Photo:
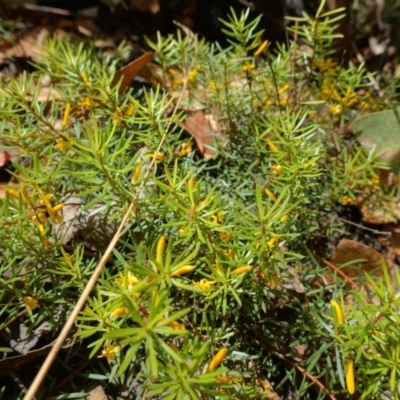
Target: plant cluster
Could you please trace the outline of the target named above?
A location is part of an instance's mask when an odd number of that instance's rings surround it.
[[[99,59],[90,45],[49,39],[42,62],[31,75],[24,74],[0,87],[0,119],[3,145],[18,148],[21,162],[14,164],[15,185],[10,185],[0,209],[1,261],[1,330],[8,331],[13,320],[23,321],[31,332],[47,320],[55,336],[91,275],[97,262],[96,238],[106,234],[134,204],[122,236],[76,324],[69,360],[92,357],[88,376],[101,380],[116,397],[125,390],[134,398],[193,399],[216,398],[270,398],[275,390],[284,397],[290,394],[299,399],[321,399],[336,394],[357,391],[365,399],[386,394],[398,399],[398,355],[396,330],[389,327],[394,317],[397,321],[398,299],[387,280],[371,284],[380,299],[379,306],[365,300],[372,295],[345,290],[341,279],[329,272],[305,249],[315,235],[322,235],[324,211],[334,212],[339,204],[353,204],[366,190],[379,193],[378,162],[352,139],[336,132],[359,113],[376,108],[371,82],[363,65],[342,65],[331,57],[342,9],[324,13],[323,2],[315,17],[292,18],[290,44],[270,50],[257,29],[258,20],[248,21],[246,12],[238,17],[234,13],[223,23],[230,45],[227,49],[181,33],[147,43],[156,52],[154,76],[158,78],[151,88],[121,92],[113,80],[119,60]],[[212,157],[202,159],[192,138],[182,129],[187,113],[202,110],[218,123]],[[96,218],[103,222],[103,229],[84,236],[74,235],[66,243],[67,211],[71,209],[83,225]],[[38,100],[43,75],[49,76],[59,95],[44,102]],[[49,376],[43,396],[53,392],[57,385],[56,376]],[[79,398],[79,390],[73,382],[62,398]],[[349,303],[345,324],[341,310]],[[327,294],[333,295],[333,313]],[[125,54],[123,43],[116,53]],[[355,300],[345,300],[350,291]]]

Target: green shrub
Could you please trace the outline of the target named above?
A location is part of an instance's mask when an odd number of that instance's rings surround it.
[[[355,363],[357,391],[363,398],[377,398],[386,393],[397,399],[398,351],[389,346],[399,340],[395,329],[386,330],[391,319],[397,318],[397,298],[387,280],[375,285],[380,307],[364,301],[364,294],[356,294],[343,324],[335,323],[326,293],[343,300],[347,292],[342,281],[319,264],[307,247],[312,240],[343,228],[338,224],[325,222],[326,212],[335,215],[339,203],[352,205],[365,189],[379,193],[375,169],[379,164],[351,138],[336,132],[359,113],[376,107],[364,65],[340,65],[330,57],[341,10],[324,13],[322,4],[316,17],[296,18],[289,32],[298,39],[260,55],[261,35],[255,21],[233,14],[224,23],[231,45],[228,49],[179,33],[147,44],[157,52],[155,73],[163,84],[122,93],[112,82],[119,60],[99,59],[90,45],[49,39],[42,62],[32,75],[23,74],[0,89],[0,116],[3,142],[9,147],[17,147],[22,161],[14,166],[17,183],[1,202],[0,229],[2,240],[1,285],[1,329],[7,330],[10,321],[18,316],[32,329],[49,320],[55,336],[95,268],[98,252],[103,252],[118,224],[133,202],[124,232],[76,324],[75,341],[82,342],[79,351],[84,358],[88,346],[93,360],[89,371],[115,390],[128,390],[140,398],[188,399],[213,398],[268,398],[273,393],[268,381],[284,398],[291,393],[298,399],[313,399],[346,392],[344,364],[352,357]],[[201,109],[219,123],[219,138],[211,147],[212,157],[203,158],[182,128],[187,112]],[[48,75],[60,96],[45,102],[38,101],[42,75]],[[81,221],[81,229],[71,230],[68,211]],[[328,274],[334,282],[327,284],[323,277]],[[48,393],[56,386],[50,378]],[[116,54],[126,54],[122,44]],[[372,321],[368,330],[362,321]]]

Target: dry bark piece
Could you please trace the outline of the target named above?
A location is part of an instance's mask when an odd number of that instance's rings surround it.
[[[202,155],[206,158],[210,157],[214,155],[216,151],[209,147],[216,142],[220,141],[226,137],[222,133],[222,129],[218,123],[211,114],[206,116],[202,111],[197,111],[187,117],[183,123],[184,128],[193,136],[195,140],[199,150]]]
[[[138,58],[132,61],[127,65],[123,67],[118,71],[116,73],[113,80],[112,84],[114,85],[118,84],[122,77],[122,81],[119,88],[119,92],[121,93],[125,91],[133,81],[134,79],[145,66],[150,62],[153,57],[154,53],[148,52]]]
[[[351,278],[354,278],[360,275],[360,270],[369,274],[373,274],[375,276],[383,276],[382,269],[382,261],[384,257],[378,252],[372,248],[362,243],[352,240],[346,239],[342,239],[337,246],[332,256],[331,263],[337,266],[356,260],[363,260],[358,263],[350,266],[340,267],[341,271]]]

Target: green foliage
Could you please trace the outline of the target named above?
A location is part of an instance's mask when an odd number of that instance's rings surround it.
[[[356,367],[357,389],[364,399],[397,392],[397,353],[391,358],[383,350],[399,339],[395,331],[372,323],[378,333],[367,331],[362,321],[372,321],[378,311],[383,324],[396,317],[395,297],[387,280],[374,286],[381,306],[363,302],[364,294],[357,294],[342,329],[334,323],[324,294],[330,290],[340,297],[340,280],[334,276],[332,285],[315,284],[328,272],[304,248],[323,229],[322,211],[334,212],[338,202],[352,203],[365,187],[378,192],[374,170],[379,164],[352,140],[334,132],[362,110],[375,108],[369,88],[370,83],[363,65],[340,66],[330,57],[340,10],[323,14],[321,6],[315,19],[305,15],[290,30],[299,39],[259,57],[253,56],[261,44],[261,33],[257,31],[257,21],[248,22],[247,13],[232,15],[223,24],[231,45],[227,50],[179,33],[148,44],[156,53],[162,85],[121,93],[113,81],[118,60],[99,59],[89,45],[49,40],[43,62],[31,76],[23,74],[0,90],[0,118],[3,139],[9,147],[18,147],[23,161],[15,166],[17,183],[0,204],[0,234],[3,239],[1,259],[1,330],[23,310],[30,331],[49,319],[55,336],[95,268],[97,247],[88,249],[88,238],[64,243],[65,210],[71,198],[79,216],[99,217],[107,227],[100,236],[121,219],[133,201],[134,207],[121,238],[77,322],[76,342],[82,341],[82,353],[94,358],[91,370],[114,387],[123,387],[139,397],[174,399],[229,398],[269,398],[268,379],[281,391],[302,399],[324,398],[325,394],[346,392],[342,362],[352,353]],[[187,110],[203,110],[217,121],[224,135],[211,146],[216,154],[203,160],[181,128]],[[41,75],[47,74],[60,95],[50,101],[38,102]],[[379,348],[380,360],[362,345]],[[179,111],[170,113],[179,95]],[[296,355],[300,347],[307,349],[302,356]],[[127,54],[122,44],[116,54]],[[225,359],[219,349],[228,349]]]

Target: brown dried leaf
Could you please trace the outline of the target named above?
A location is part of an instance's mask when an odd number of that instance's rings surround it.
[[[148,52],[138,58],[134,60],[124,67],[117,71],[113,80],[112,84],[114,85],[118,84],[122,77],[122,81],[119,88],[119,92],[121,93],[125,91],[133,81],[138,74],[150,61],[153,57],[154,53]]]
[[[132,9],[140,11],[144,13],[148,13],[155,14],[159,12],[161,8],[160,1],[158,0],[130,0],[130,4]]]
[[[186,118],[183,124],[184,127],[194,138],[201,154],[206,158],[210,157],[215,154],[215,150],[208,147],[208,145],[213,145],[216,141],[220,141],[226,137],[222,132],[222,129],[218,123],[211,114],[206,116],[202,111],[196,111],[196,112],[186,117]]]
[[[352,240],[346,239],[342,239],[337,246],[332,257],[331,263],[337,266],[356,260],[363,260],[358,263],[343,267],[341,269],[348,277],[353,278],[360,275],[360,270],[369,274],[373,274],[375,276],[383,276],[381,267],[383,256],[378,252],[372,248],[362,243]]]

